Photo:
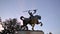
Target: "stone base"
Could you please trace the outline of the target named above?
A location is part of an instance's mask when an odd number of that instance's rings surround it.
[[[26,31],[17,31],[19,32],[15,34],[44,34],[44,32],[40,30],[35,30],[33,31],[30,30]]]

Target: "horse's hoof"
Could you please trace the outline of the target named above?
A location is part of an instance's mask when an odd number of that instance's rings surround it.
[[[33,27],[32,30],[33,31],[34,31]]]
[[[39,25],[42,26],[43,26],[43,24]]]

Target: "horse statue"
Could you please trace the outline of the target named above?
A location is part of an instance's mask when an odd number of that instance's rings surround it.
[[[42,24],[40,26],[44,25],[42,23],[42,22],[37,21],[40,20],[41,20],[41,16],[37,15],[33,16],[35,15],[32,15],[36,13],[36,10],[32,10],[34,11],[34,13],[30,12],[30,9],[28,12],[30,16],[29,18],[26,18],[22,16],[21,15],[20,19],[23,20],[23,26],[20,28],[26,27],[28,31],[27,23],[28,25],[29,23],[32,27],[32,30],[34,30],[35,23],[36,24]]]

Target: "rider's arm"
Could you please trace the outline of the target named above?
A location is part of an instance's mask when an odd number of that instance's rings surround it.
[[[28,12],[30,16],[33,16],[32,12],[30,12],[30,9]]]

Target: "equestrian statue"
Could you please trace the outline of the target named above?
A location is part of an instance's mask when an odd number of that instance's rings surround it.
[[[37,15],[33,15],[36,13],[36,10],[29,10],[28,13],[30,16],[29,18],[24,18],[26,17],[22,16],[19,18],[23,21],[23,25],[21,26],[22,30],[28,30],[27,24],[30,24],[32,26],[32,30],[34,30],[35,23],[36,24],[41,24],[40,26],[44,25],[41,23],[43,22],[39,22],[40,19],[41,21],[41,16]],[[32,11],[34,12],[31,12]]]

